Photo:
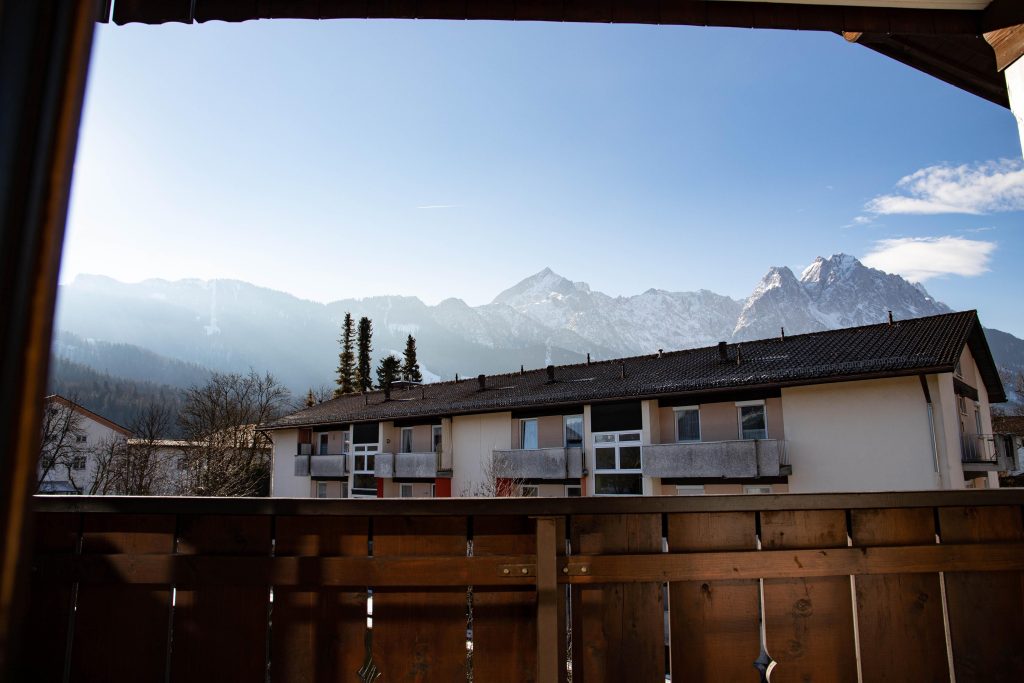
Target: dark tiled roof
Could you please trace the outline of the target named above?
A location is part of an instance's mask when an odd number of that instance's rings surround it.
[[[389,402],[380,391],[341,397],[300,411],[271,423],[270,428],[417,418],[621,399],[680,395],[747,387],[784,386],[869,377],[905,375],[926,371],[952,371],[965,344],[969,344],[981,370],[991,402],[1006,400],[976,312],[968,311],[874,325],[731,344],[727,345],[728,362],[722,362],[716,346],[583,364],[555,366],[553,382],[549,381],[546,369],[486,376],[486,389],[481,391],[477,378],[423,385],[409,390],[395,389]]]
[[[997,433],[1008,433],[1020,435],[1024,435],[1024,416],[993,416],[993,431]]]

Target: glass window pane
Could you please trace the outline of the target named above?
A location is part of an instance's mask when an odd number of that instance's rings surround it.
[[[607,443],[615,441],[615,434],[602,434],[595,436],[595,443]]]
[[[597,494],[604,495],[640,495],[642,492],[642,477],[638,474],[606,474],[595,476],[595,486]]]
[[[596,463],[595,467],[599,470],[612,470],[616,469],[615,448],[596,448],[595,453]]]
[[[521,449],[538,449],[538,439],[537,422],[535,419],[521,420]]]
[[[432,448],[433,452],[442,452],[442,430],[441,426],[434,426],[432,429]]]
[[[741,438],[746,439],[762,439],[767,438],[767,434],[765,414],[765,408],[762,404],[753,406],[740,406],[741,433]]]
[[[412,450],[412,428],[403,428],[401,431],[401,437],[400,452],[405,453],[410,453]]]
[[[619,441],[640,441],[641,435],[637,433],[631,433],[627,434],[619,434]]]
[[[583,441],[583,416],[567,416],[565,419],[565,447],[582,447]]]
[[[678,411],[676,416],[677,422],[677,433],[679,441],[700,441],[699,416],[699,411],[695,409],[688,410]]]
[[[366,456],[366,471],[374,471],[375,467],[375,456],[371,454]]]
[[[619,456],[620,461],[619,466],[620,469],[640,469],[641,465],[641,448],[638,446],[631,446],[627,447],[620,447]]]
[[[367,490],[372,489],[375,493],[376,489],[376,481],[373,475],[365,474],[355,474],[353,477],[353,489],[362,489]]]

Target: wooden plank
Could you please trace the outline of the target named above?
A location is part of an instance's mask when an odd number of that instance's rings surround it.
[[[861,663],[863,680],[899,683],[906,681],[946,681],[949,677],[940,578],[938,572],[932,573],[857,576],[855,580]],[[934,515],[931,509],[906,509],[855,510],[851,512],[852,539],[854,546],[869,546],[930,543],[935,541]]]
[[[768,652],[778,663],[772,675],[772,683],[822,681],[854,683],[858,680],[850,580],[843,576],[807,578],[771,579],[764,580],[765,620]],[[799,548],[841,548],[847,545],[845,514],[842,510],[816,511],[765,511],[761,515],[762,547],[768,549]]]
[[[537,640],[535,626],[537,592],[531,585],[530,590],[511,592],[491,592],[475,591],[473,597],[473,666],[474,680],[484,681],[509,680],[532,682],[537,678]],[[504,517],[482,516],[473,519],[473,553],[475,557],[494,555],[536,554],[535,521],[527,517]]]
[[[1020,645],[1024,640],[1024,573],[1019,572],[951,572],[944,575],[950,635],[956,679],[958,683],[1024,681],[1024,650]],[[1024,525],[1021,518],[1021,508],[1015,506],[986,508],[964,507],[939,509],[941,543],[988,543],[996,545],[1024,539]]]
[[[467,606],[466,595],[465,591],[456,594],[430,593],[379,593],[374,595],[373,636],[373,653],[384,680],[449,683],[466,677],[466,650]],[[467,526],[465,517],[437,517],[433,518],[392,517],[373,520],[373,552],[375,557],[422,556],[465,557],[467,550]]]
[[[702,682],[753,680],[755,673],[753,662],[760,652],[760,632],[759,581],[747,580],[700,580],[669,583],[671,650],[671,670],[676,678],[687,681]],[[674,553],[725,550],[755,550],[757,541],[755,514],[750,512],[731,513],[696,513],[669,515],[667,534],[669,551]]]
[[[173,622],[173,643],[171,661],[171,681],[190,681],[263,680],[266,675],[269,586],[221,585],[200,586],[178,590]],[[271,553],[271,518],[243,516],[182,516],[179,521],[178,553],[185,555],[215,555],[220,554],[266,556]]]
[[[663,595],[661,583],[613,584],[598,588],[581,589],[573,594],[573,677],[579,676],[588,683],[600,681],[661,681],[665,676],[664,627]],[[661,515],[581,515],[570,519],[570,538],[574,552],[611,554],[662,552]]]
[[[79,586],[72,650],[72,681],[122,681],[163,680],[166,668],[171,591],[169,586],[142,586],[123,584],[83,584]],[[82,555],[103,562],[107,556],[114,554],[137,556],[152,553],[166,553],[173,550],[175,522],[173,516],[85,515],[82,527]],[[110,643],[117,643],[117,656],[112,656]]]
[[[271,631],[271,679],[277,681],[293,681],[326,682],[353,680],[365,657],[366,604],[367,590],[353,591],[323,586],[298,588],[286,586],[275,586]],[[285,516],[276,519],[275,552],[276,557],[365,557],[368,553],[368,520],[364,517],[311,517]]]
[[[44,582],[34,571],[30,586],[29,609],[24,625],[21,661],[23,668],[16,680],[30,680],[42,682],[63,680],[68,644],[69,628],[73,610],[73,583],[70,579],[57,583]],[[73,557],[77,550],[81,520],[80,515],[65,513],[40,514],[35,518],[34,566],[38,566],[41,558]]]

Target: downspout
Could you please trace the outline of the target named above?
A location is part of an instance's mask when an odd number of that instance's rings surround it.
[[[926,376],[922,374],[919,377],[926,404],[928,423],[929,440],[931,448],[933,463],[933,467],[939,481],[940,488],[945,488],[942,473],[939,464],[936,439],[934,419],[934,411]]]

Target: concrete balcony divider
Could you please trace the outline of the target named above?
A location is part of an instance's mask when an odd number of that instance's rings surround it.
[[[642,472],[647,476],[666,478],[736,478],[776,477],[790,473],[784,441],[758,439],[704,442],[691,442],[649,445],[642,446]]]
[[[575,479],[583,476],[583,450],[579,448],[556,447],[552,448],[508,450],[496,450],[492,452],[494,473],[497,477],[517,479],[548,479],[552,480]]]
[[[342,454],[337,455],[317,455],[309,456],[309,464],[310,476],[315,478],[319,477],[324,478],[338,478],[346,476],[348,472],[347,462],[347,456]]]
[[[436,452],[420,452],[418,453],[376,453],[374,475],[378,478],[419,479],[432,479],[437,477],[439,460]]]

